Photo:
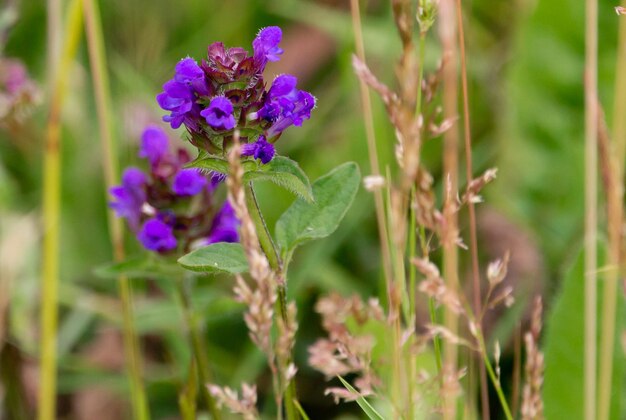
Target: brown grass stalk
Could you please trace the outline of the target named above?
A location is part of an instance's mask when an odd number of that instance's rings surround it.
[[[443,163],[445,200],[444,205],[444,215],[445,231],[443,239],[443,274],[449,288],[454,291],[458,290],[458,250],[456,241],[458,226],[455,197],[458,186],[458,129],[456,124],[444,133],[444,150]],[[458,113],[457,102],[458,81],[457,76],[457,52],[455,42],[456,25],[455,21],[453,0],[441,0],[439,14],[440,18],[439,32],[443,49],[444,68],[443,73],[443,110],[445,119],[455,119]],[[450,369],[456,371],[458,352],[457,346],[448,344],[444,348],[444,355],[445,365]],[[446,308],[444,314],[444,326],[455,334],[458,329],[458,315]],[[456,402],[455,398],[444,395],[444,418],[455,418]]]
[[[469,107],[469,98],[467,76],[467,68],[463,17],[462,13],[461,0],[456,0],[456,6],[461,67],[461,73],[463,100],[464,141],[465,151],[466,175],[468,190],[473,176],[471,129]],[[479,269],[477,232],[475,208],[473,200],[469,200],[468,204],[470,235],[470,241],[469,248],[471,253],[472,269],[472,281],[473,303],[474,313],[479,314],[482,308],[481,299],[481,290]],[[483,420],[489,420],[489,402],[487,376],[484,364],[481,359],[478,363],[481,391],[482,415]],[[482,328],[482,321],[479,320],[478,328]]]
[[[376,141],[371,98],[369,90],[365,82],[359,77],[359,84],[366,134],[371,175],[380,176],[380,171]],[[375,208],[383,261],[383,265],[386,281],[387,279],[388,287],[393,278],[389,245],[389,236],[385,219],[384,201],[381,188],[373,191],[375,203]],[[360,13],[359,0],[351,0],[350,3],[356,52],[357,56],[361,62],[365,63],[365,54]]]
[[[616,145],[611,143],[601,107],[598,102],[598,136],[601,171],[607,205],[608,256],[604,285],[602,301],[601,333],[598,386],[598,419],[609,419],[612,382],[617,309],[619,269],[622,243],[623,209],[622,201],[623,197],[623,189],[621,169],[615,150]]]

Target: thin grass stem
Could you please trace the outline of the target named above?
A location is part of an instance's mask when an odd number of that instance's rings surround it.
[[[369,160],[371,173],[375,176],[380,175],[380,171],[376,140],[371,98],[369,90],[366,84],[363,80],[359,80],[359,84],[366,134]],[[389,243],[389,235],[385,221],[385,216],[384,203],[382,191],[376,190],[374,193],[375,209],[382,253],[384,273],[388,288],[393,276],[390,250]],[[366,62],[360,14],[359,0],[351,0],[350,2],[356,53],[358,58],[364,63]]]
[[[446,224],[446,229],[443,240],[443,275],[448,287],[454,291],[458,291],[458,251],[456,241],[458,222],[454,198],[456,194],[458,183],[458,129],[455,123],[444,135],[443,169],[444,179],[444,217]],[[453,0],[441,0],[440,5],[440,24],[439,29],[443,52],[444,67],[443,72],[443,106],[444,118],[451,119],[457,116],[457,92],[458,88],[457,73],[457,53],[455,43],[455,26]],[[452,371],[456,372],[458,360],[458,350],[456,344],[449,344],[444,347],[444,358],[446,366]],[[447,307],[444,311],[444,324],[448,330],[454,333],[458,330],[458,316]],[[444,396],[444,418],[456,419],[456,400],[450,396]]]
[[[597,350],[597,222],[597,164],[598,133],[597,86],[597,42],[598,37],[597,24],[597,0],[586,0],[585,73],[585,232],[584,283],[585,297],[584,324],[585,328],[584,335],[584,419],[589,420],[595,419],[597,414],[596,398],[597,386],[597,370],[596,366]]]
[[[88,49],[91,65],[93,83],[104,165],[105,184],[107,192],[117,181],[118,165],[116,147],[112,126],[110,91],[104,42],[99,9],[97,3],[93,0],[83,0]],[[122,304],[124,345],[126,361],[128,368],[131,391],[131,401],[134,418],[142,420],[150,417],[142,376],[141,350],[134,323],[134,314],[132,292],[130,281],[121,275],[118,279],[119,296]],[[122,221],[114,215],[110,208],[107,214],[109,230],[115,261],[122,261],[125,255],[123,241],[124,235]]]
[[[467,188],[469,188],[473,175],[471,131],[467,74],[467,66],[464,29],[461,0],[456,0],[456,8],[458,32],[458,38],[461,67],[461,74],[463,105],[464,137]],[[480,313],[482,305],[481,302],[481,290],[479,269],[478,250],[477,231],[475,207],[473,200],[469,200],[468,204],[470,236],[470,242],[469,247],[471,252],[473,305],[475,313]],[[483,420],[489,420],[489,402],[487,378],[484,364],[479,360],[479,369],[481,396],[481,411]]]
[[[623,271],[623,238],[621,226],[624,222],[623,196],[624,190],[623,178],[626,149],[626,119],[622,117],[626,114],[626,19],[620,18],[619,23],[619,30],[617,50],[616,78],[614,93],[612,140],[610,156],[615,157],[610,161],[608,170],[612,173],[613,182],[606,187],[608,220],[607,226],[609,243],[608,264],[612,269],[607,271],[602,301],[601,336],[599,364],[598,403],[598,419],[610,418],[610,400],[612,393],[612,382],[617,301],[618,297],[618,284],[620,275]],[[626,6],[626,1],[622,1],[622,6]]]
[[[618,284],[622,234],[623,218],[623,188],[621,170],[617,161],[613,146],[604,119],[600,104],[598,102],[598,124],[599,128],[598,135],[600,158],[606,198],[608,245],[608,259],[606,269],[604,273],[604,285],[603,289],[599,356],[598,399],[598,419],[608,419],[610,414],[610,402],[612,394],[613,363],[616,329],[617,303],[619,295]]]
[[[41,288],[41,315],[40,364],[39,400],[38,419],[43,420],[51,420],[56,418],[57,333],[58,323],[59,258],[61,210],[61,113],[66,93],[71,64],[76,54],[82,27],[82,4],[80,0],[72,0],[69,9],[62,55],[52,91],[49,116],[47,122],[43,176],[43,244]]]

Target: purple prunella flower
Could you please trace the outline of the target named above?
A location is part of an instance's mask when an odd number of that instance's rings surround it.
[[[232,207],[229,201],[226,201],[220,211],[215,215],[209,236],[206,239],[205,243],[210,244],[220,242],[229,242],[234,243],[239,241],[238,229],[240,225],[240,221],[238,220]]]
[[[282,37],[282,32],[280,28],[276,26],[270,26],[260,30],[257,36],[253,41],[254,59],[256,66],[258,66],[259,72],[262,72],[267,62],[270,61],[274,62],[279,60],[283,50],[278,47]]]
[[[207,96],[211,93],[204,72],[198,65],[194,59],[188,57],[183,59],[176,65],[174,78],[163,85],[164,91],[157,96],[157,101],[162,109],[170,111],[170,115],[163,117],[163,120],[170,123],[171,127],[175,129],[180,127],[184,123],[191,129],[197,129],[197,123],[193,120],[198,118],[199,107],[196,102],[196,95],[201,96]]]
[[[236,123],[233,113],[233,105],[225,96],[217,96],[212,99],[208,107],[201,111],[200,115],[206,119],[207,124],[216,130],[230,130],[235,127]]]
[[[186,119],[192,112],[194,105],[195,97],[192,90],[187,85],[178,82],[174,80],[170,80],[163,85],[164,92],[157,96],[157,101],[160,107],[165,110],[170,111],[170,115],[163,116],[163,121],[170,123],[171,127],[175,129],[179,128]]]
[[[193,92],[200,96],[206,96],[210,94],[204,72],[194,59],[188,57],[179,61],[175,68],[174,80],[179,83],[189,86]]]
[[[139,168],[129,167],[124,172],[122,178],[122,185],[111,187],[110,192],[115,201],[110,202],[110,207],[114,210],[118,217],[125,217],[132,229],[136,230],[139,225],[143,205],[146,201],[146,176]]]
[[[315,99],[310,93],[296,88],[297,80],[295,76],[285,74],[277,77],[274,81],[266,96],[264,105],[258,112],[258,116],[263,119],[272,123],[266,134],[270,137],[280,133],[285,129],[292,125],[301,126],[304,120],[310,118],[311,112],[315,105]]]
[[[273,158],[275,154],[275,149],[273,144],[268,142],[264,136],[260,136],[256,142],[252,143],[244,144],[242,147],[241,156],[252,156],[256,159],[260,159],[263,164],[269,163]]]
[[[192,196],[201,192],[208,184],[208,179],[197,169],[189,168],[180,170],[176,175],[173,182],[172,189],[178,196]]]
[[[146,220],[137,236],[138,239],[146,249],[158,252],[166,252],[175,249],[177,245],[177,241],[173,233],[172,227],[157,218]]]
[[[141,148],[139,153],[139,157],[148,159],[152,166],[157,165],[164,157],[168,155],[169,147],[169,141],[166,132],[158,126],[151,125],[146,127],[142,134]]]

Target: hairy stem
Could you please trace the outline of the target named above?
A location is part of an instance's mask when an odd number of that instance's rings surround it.
[[[185,278],[181,278],[176,281],[177,290],[184,314],[196,364],[201,384],[200,385],[202,396],[208,409],[211,414],[213,419],[220,420],[221,416],[214,399],[210,393],[206,385],[212,382],[212,377],[209,365],[207,348],[203,339],[200,325],[194,312],[189,292]]]
[[[43,420],[51,420],[56,418],[56,393],[58,306],[60,228],[61,196],[61,142],[60,123],[62,106],[65,98],[67,81],[69,80],[70,65],[75,56],[79,41],[82,25],[82,4],[80,0],[72,0],[69,9],[68,22],[59,69],[52,90],[50,109],[47,123],[43,177],[43,244],[41,288],[41,327],[40,352],[41,374],[39,385],[39,402],[38,419]]]
[[[279,314],[284,322],[287,322],[286,280],[282,262],[279,254],[262,215],[257,199],[251,184],[247,184],[245,188],[245,195],[247,208],[251,218],[255,226],[260,245],[269,262],[271,268],[279,277],[277,288],[278,300],[277,305],[279,310]],[[287,420],[297,420],[299,417],[295,402],[297,398],[295,383],[293,379],[286,387],[283,398],[285,411]]]
[[[101,21],[97,2],[93,0],[83,0],[86,31],[96,105],[104,164],[103,168],[105,177],[106,191],[116,184],[118,168],[116,145],[112,127],[110,91]],[[125,276],[119,276],[118,283],[119,294],[122,305],[125,355],[128,368],[131,391],[131,399],[134,418],[142,420],[150,418],[148,405],[142,378],[142,362],[140,346],[134,323],[134,315],[131,283]],[[125,254],[123,240],[124,236],[122,221],[114,215],[113,210],[109,209],[107,214],[109,231],[115,260],[119,262],[123,260]]]

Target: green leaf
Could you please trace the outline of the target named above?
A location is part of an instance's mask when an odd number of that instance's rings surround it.
[[[289,254],[299,245],[307,241],[328,236],[334,232],[349,208],[358,190],[360,181],[360,173],[358,167],[355,163],[351,162],[339,166],[315,181],[312,187],[314,202],[308,202],[302,199],[298,199],[281,215],[276,225],[276,238],[283,255]]]
[[[294,399],[293,402],[302,418],[304,419],[302,420],[310,420],[310,419],[302,407],[298,400]]]
[[[311,186],[307,176],[295,161],[283,156],[276,156],[269,164],[262,165],[253,160],[243,160],[242,163],[244,170],[244,181],[268,180],[312,202],[312,195]],[[188,167],[194,167],[226,174],[229,172],[229,164],[226,159],[203,152],[197,159],[188,165]]]
[[[198,168],[218,172],[224,174],[229,174],[229,162],[224,158],[206,153],[207,152],[202,152],[197,158],[185,167]],[[241,162],[245,171],[249,171],[256,170],[259,165],[255,161],[247,160]]]
[[[141,257],[131,258],[121,262],[115,263],[109,263],[96,268],[93,272],[99,277],[109,279],[115,279],[121,276],[125,276],[132,279],[144,279],[149,278],[174,279],[180,276],[182,271],[177,265],[172,262],[150,256],[143,256]]]
[[[374,420],[384,420],[381,414],[377,412],[371,404],[354,388],[346,381],[340,376],[337,376],[347,390],[352,393],[360,396],[356,400],[357,403],[363,411],[368,417],[369,419]]]
[[[177,262],[185,268],[192,271],[207,273],[225,273],[236,274],[248,271],[248,263],[242,246],[238,243],[215,243],[191,252],[180,258]]]
[[[584,253],[580,252],[572,267],[568,270],[564,278],[559,296],[556,298],[551,315],[548,320],[545,340],[545,378],[543,394],[546,419],[583,419],[584,411],[584,311],[585,303],[584,280]],[[619,406],[622,396],[624,361],[619,344],[620,338],[617,331],[622,331],[625,326],[623,293],[618,293],[618,319],[613,356],[613,370],[611,406],[611,419],[621,419]],[[598,320],[601,320],[603,282],[601,279],[598,283]],[[604,258],[604,246],[598,245],[600,267]],[[601,342],[598,336],[598,347]]]
[[[309,201],[313,200],[311,187],[309,179],[296,162],[284,156],[276,156],[272,161],[265,165],[259,166],[257,170],[248,171],[244,175],[244,181],[263,180],[268,180],[276,184],[281,187],[286,189]]]

